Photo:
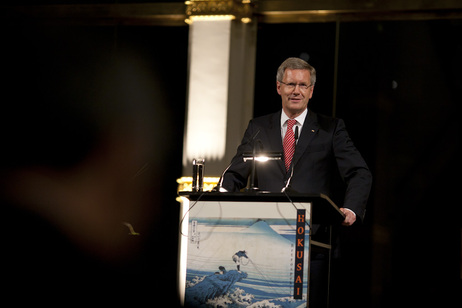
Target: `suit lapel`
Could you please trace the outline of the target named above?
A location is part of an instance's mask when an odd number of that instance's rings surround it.
[[[269,138],[271,145],[271,149],[273,149],[277,152],[284,153],[281,135],[281,126],[280,128],[281,114],[282,110],[280,110],[280,111],[273,114],[273,117],[270,118],[269,132]],[[283,158],[277,162],[281,170],[281,172],[285,173],[284,158]]]
[[[317,121],[317,114],[309,110],[307,118],[306,118],[298,141],[296,147],[293,159],[293,165],[295,166],[311,142],[314,137],[317,133],[319,129],[319,125]]]

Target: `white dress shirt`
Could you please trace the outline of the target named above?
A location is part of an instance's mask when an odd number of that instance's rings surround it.
[[[308,113],[308,108],[303,111],[304,112],[294,119],[298,122],[293,126],[293,130],[295,131],[295,127],[298,126],[299,136],[300,136],[304,122]],[[286,115],[284,111],[282,109],[281,116],[281,123],[280,121],[281,129],[281,134],[282,140],[283,140],[287,130],[287,122],[290,118]],[[298,142],[298,140],[295,141]]]

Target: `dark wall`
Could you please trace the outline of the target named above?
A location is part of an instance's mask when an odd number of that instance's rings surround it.
[[[354,70],[356,78],[344,78],[339,89],[339,116],[350,118],[354,125],[363,121],[367,133],[358,141],[372,144],[368,146],[375,152],[375,159],[369,162],[375,170],[375,183],[372,207],[373,219],[373,273],[379,277],[372,277],[377,289],[382,289],[381,301],[390,303],[398,300],[409,303],[436,304],[454,297],[460,278],[460,264],[456,257],[460,254],[460,221],[454,219],[460,212],[451,195],[457,190],[454,179],[460,131],[456,113],[461,97],[458,90],[461,80],[459,73],[462,63],[458,55],[462,49],[460,40],[455,39],[462,31],[462,21],[417,21],[413,22],[397,22],[345,24],[341,27],[343,47],[340,60],[340,66],[345,75]],[[441,242],[447,249],[445,254],[430,243]],[[351,132],[360,137],[363,127],[358,127]]]
[[[344,119],[352,139],[365,158],[374,176],[374,183],[364,224],[342,230],[342,254],[336,265],[334,304],[361,307],[384,307],[397,303],[428,306],[458,301],[456,294],[460,287],[460,211],[457,202],[457,157],[459,146],[460,126],[456,116],[461,97],[460,92],[462,62],[460,56],[462,44],[458,38],[462,32],[462,21],[458,20],[430,21],[402,21],[341,23],[339,27],[337,97],[335,104],[336,116]],[[255,105],[255,114],[260,115],[278,110],[281,102],[275,88],[275,73],[278,66],[285,58],[293,56],[305,57],[317,70],[318,78],[310,106],[314,111],[331,115],[333,110],[334,67],[336,23],[296,24],[260,25],[258,35]]]
[[[25,304],[42,302],[52,304],[73,302],[126,303],[154,305],[167,301],[175,308],[178,299],[176,286],[179,204],[176,200],[177,180],[181,175],[183,120],[185,116],[188,27],[116,27],[46,26],[25,23],[10,24],[2,28],[2,89],[0,134],[2,142],[2,152],[0,156],[0,208],[5,219],[0,238],[4,249],[9,252],[0,258],[4,280],[10,282],[2,294],[14,298],[20,297]],[[130,235],[123,221],[131,223],[137,235]],[[107,229],[103,226],[114,218],[114,225]],[[115,261],[112,249],[121,255]]]

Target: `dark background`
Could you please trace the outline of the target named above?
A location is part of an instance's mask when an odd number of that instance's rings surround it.
[[[286,57],[297,56],[305,57],[318,71],[314,95],[309,105],[314,111],[343,118],[353,140],[370,167],[374,180],[365,221],[342,231],[343,255],[337,266],[335,307],[385,307],[397,304],[420,306],[457,306],[460,302],[461,279],[460,258],[461,229],[459,191],[459,165],[456,161],[459,155],[460,126],[457,118],[461,98],[462,42],[462,20],[433,20],[425,21],[348,22],[338,24],[339,40],[336,46],[337,23],[285,24],[259,24],[258,35],[254,116],[262,115],[280,109],[280,99],[276,92],[275,79],[277,67]],[[146,294],[162,295],[162,300],[176,296],[176,289],[179,207],[176,180],[182,176],[182,153],[187,81],[188,27],[139,27],[135,26],[95,27],[50,27],[43,28],[68,38],[77,33],[98,40],[108,54],[127,48],[134,50],[137,57],[143,58],[156,76],[161,99],[152,103],[163,106],[169,120],[163,128],[167,135],[167,144],[155,145],[158,151],[166,151],[167,161],[149,172],[162,179],[162,184],[151,189],[160,199],[160,207],[149,228],[140,231],[145,246],[139,264],[130,276],[131,282],[146,285]],[[338,76],[334,81],[336,47],[338,50]],[[335,103],[333,92],[336,87],[337,94]]]
[[[293,56],[305,57],[317,70],[317,81],[310,107],[316,112],[337,116],[344,119],[350,135],[367,162],[375,178],[369,202],[365,222],[342,231],[343,251],[336,277],[338,286],[334,295],[336,304],[360,307],[385,307],[395,303],[427,306],[460,301],[456,294],[460,292],[460,208],[457,204],[458,170],[457,158],[459,149],[460,127],[456,116],[459,109],[462,61],[459,55],[462,50],[462,42],[457,38],[462,32],[462,22],[458,20],[354,22],[339,24],[338,65],[338,79],[334,81],[336,23],[260,25],[258,35],[255,105],[255,114],[260,115],[280,108],[280,101],[275,88],[275,70],[285,58]],[[333,103],[333,90],[337,83],[337,100]]]

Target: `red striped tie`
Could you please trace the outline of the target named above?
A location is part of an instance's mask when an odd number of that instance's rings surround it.
[[[293,128],[294,125],[297,121],[293,119],[289,119],[287,122],[287,129],[283,142],[284,154],[286,171],[288,171],[290,166],[295,149],[295,138]]]

